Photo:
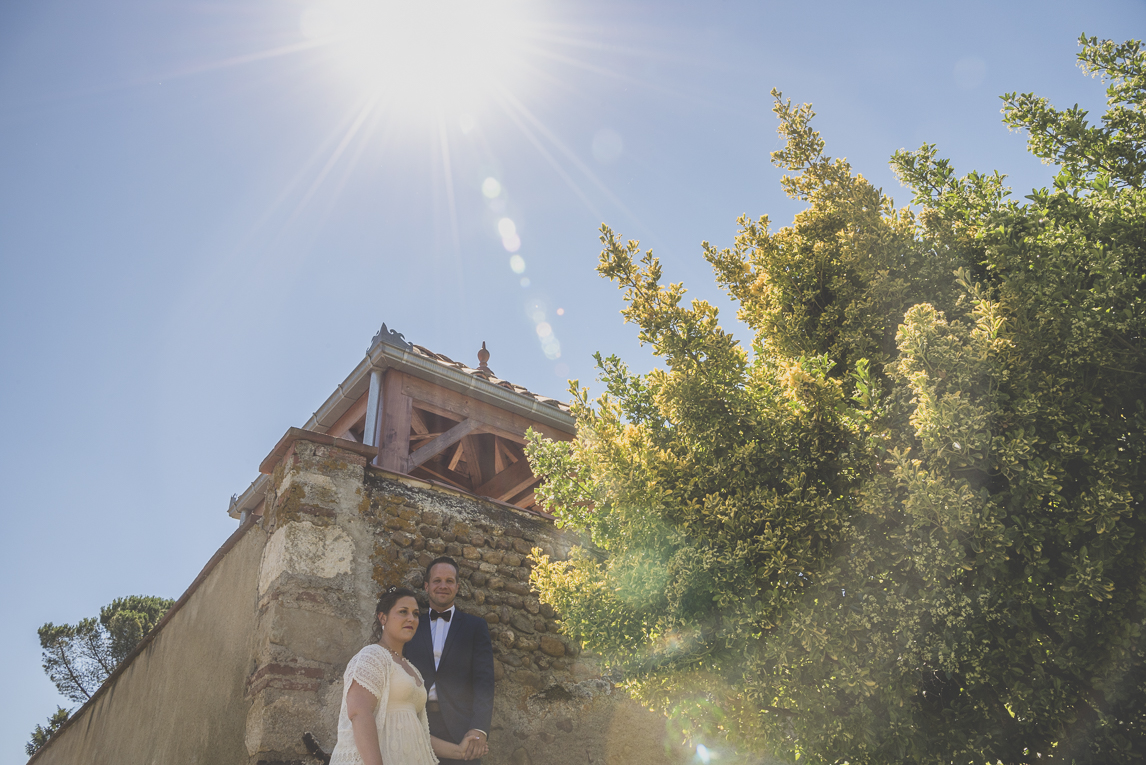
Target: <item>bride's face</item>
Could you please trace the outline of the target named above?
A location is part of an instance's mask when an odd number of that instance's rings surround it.
[[[378,618],[388,639],[394,642],[403,644],[412,639],[418,627],[420,612],[416,599],[408,596],[399,599],[387,614],[379,614]]]

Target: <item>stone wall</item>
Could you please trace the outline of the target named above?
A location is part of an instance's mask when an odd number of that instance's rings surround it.
[[[629,703],[578,646],[560,635],[556,614],[530,590],[528,556],[534,546],[561,560],[572,542],[546,518],[367,466],[368,452],[356,444],[298,431],[263,464],[273,472],[264,525],[270,533],[260,577],[255,669],[248,689],[253,703],[247,719],[247,746],[253,763],[305,762],[301,733],[311,731],[328,752],[333,746],[342,688],[341,675],[348,659],[368,642],[378,593],[390,585],[421,586],[425,566],[437,555],[451,555],[461,564],[458,607],[486,618],[493,636],[497,687],[488,765],[538,763],[650,763],[676,759],[664,749],[664,720]]]
[[[529,590],[529,552],[535,547],[560,560],[572,544],[546,517],[368,466],[374,448],[293,428],[261,466],[272,475],[261,522],[245,526],[224,546],[168,616],[101,689],[33,759],[38,765],[82,763],[151,764],[156,763],[233,763],[237,765],[318,765],[304,744],[303,734],[310,731],[328,753],[334,746],[345,664],[370,639],[374,606],[382,589],[398,583],[420,588],[425,565],[441,553],[453,556],[461,564],[458,607],[486,618],[493,638],[497,689],[487,765],[640,765],[683,760],[680,750],[665,750],[665,720],[630,703],[599,671],[595,662],[559,633],[558,616]]]

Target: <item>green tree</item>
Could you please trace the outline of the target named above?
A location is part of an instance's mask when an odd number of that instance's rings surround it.
[[[128,596],[114,601],[101,609],[99,616],[82,619],[74,625],[46,623],[37,630],[42,648],[43,669],[62,695],[76,702],[86,701],[148,632],[153,628],[175,601],[153,596]]]
[[[30,740],[26,745],[25,749],[28,756],[35,754],[66,721],[70,715],[70,711],[62,707],[58,707],[56,712],[48,718],[47,727],[37,725],[33,731]]]
[[[1079,107],[1060,112],[1035,95],[1005,95],[1005,122],[1028,133],[1030,151],[1059,167],[1053,186],[1012,201],[1000,174],[957,176],[932,146],[896,154],[892,162],[920,210],[900,209],[842,160],[826,157],[808,105],[794,106],[773,91],[785,148],[773,154],[789,194],[808,203],[791,225],[771,233],[767,218],[743,219],[732,249],[703,251],[754,336],[749,350],[720,328],[716,308],[700,300],[685,306],[682,284],[663,285],[659,261],[604,227],[600,272],[625,290],[625,315],[664,365],[639,376],[617,358],[597,359],[607,392],[594,402],[573,383],[579,438],[568,444],[531,438],[530,459],[544,480],[539,495],[561,523],[584,529],[593,544],[561,563],[539,556],[533,581],[572,635],[614,665],[636,697],[667,712],[686,737],[726,737],[742,749],[813,763],[1118,763],[1146,759],[1146,514],[1143,509],[1146,414],[1146,56],[1137,44],[1082,38],[1081,66],[1108,81],[1108,110],[1096,126]]]

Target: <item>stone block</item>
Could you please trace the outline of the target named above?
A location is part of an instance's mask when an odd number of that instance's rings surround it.
[[[480,560],[481,555],[477,547],[466,545],[462,550],[462,556],[468,560]]]
[[[497,635],[497,639],[501,644],[507,648],[512,646],[515,641],[516,637],[515,633],[511,630],[506,629]]]
[[[495,591],[504,589],[506,585],[505,580],[499,577],[491,577],[487,584],[488,588]]]
[[[277,529],[271,537],[264,550],[259,578],[259,594],[265,594],[282,573],[312,576],[329,579],[350,572],[354,546],[352,541],[345,531],[335,526],[319,526],[307,521],[286,524]]]
[[[436,557],[445,552],[446,548],[446,543],[439,539],[428,539],[426,542],[426,549]]]
[[[516,614],[510,618],[510,624],[521,633],[526,633],[531,634],[535,632],[533,622],[523,614]]]
[[[509,566],[514,567],[520,566],[523,559],[522,556],[512,552],[506,552],[503,556],[502,563]]]
[[[513,646],[519,650],[526,652],[532,652],[538,649],[539,645],[538,641],[534,638],[523,635],[518,635],[515,640]]]
[[[362,639],[361,625],[358,621],[338,618],[322,612],[285,607],[278,603],[273,603],[267,610],[263,618],[268,627],[268,636],[271,643],[287,647],[292,654],[311,661],[333,664],[344,662],[348,659],[348,648],[360,643]]]
[[[563,657],[566,652],[566,646],[561,640],[553,636],[547,634],[540,637],[540,647],[543,652],[548,655],[556,658]]]
[[[487,563],[492,564],[496,566],[502,563],[504,556],[502,552],[495,550],[487,549],[482,551],[481,556],[482,560]]]
[[[447,544],[446,553],[448,555],[455,558],[462,557],[462,546],[456,542]]]
[[[541,689],[542,685],[542,678],[540,673],[536,671],[525,669],[519,669],[513,674],[513,679],[520,684],[529,687]]]
[[[523,539],[515,539],[512,546],[514,551],[522,555],[527,555],[532,551],[533,544]]]
[[[322,717],[322,709],[318,698],[312,693],[288,693],[279,694],[265,693],[256,697],[246,718],[245,741],[248,754],[253,758],[261,752],[286,752],[297,753],[300,759],[306,755],[299,730],[311,730]]]
[[[540,610],[540,602],[535,598],[525,598],[523,606],[530,614],[537,615]]]

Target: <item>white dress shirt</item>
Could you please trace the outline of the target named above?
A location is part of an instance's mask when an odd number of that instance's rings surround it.
[[[445,642],[454,616],[456,606],[452,606],[444,612],[450,614],[450,621],[440,618],[430,622],[435,671],[439,666]],[[436,683],[428,689],[428,701],[437,701]]]

